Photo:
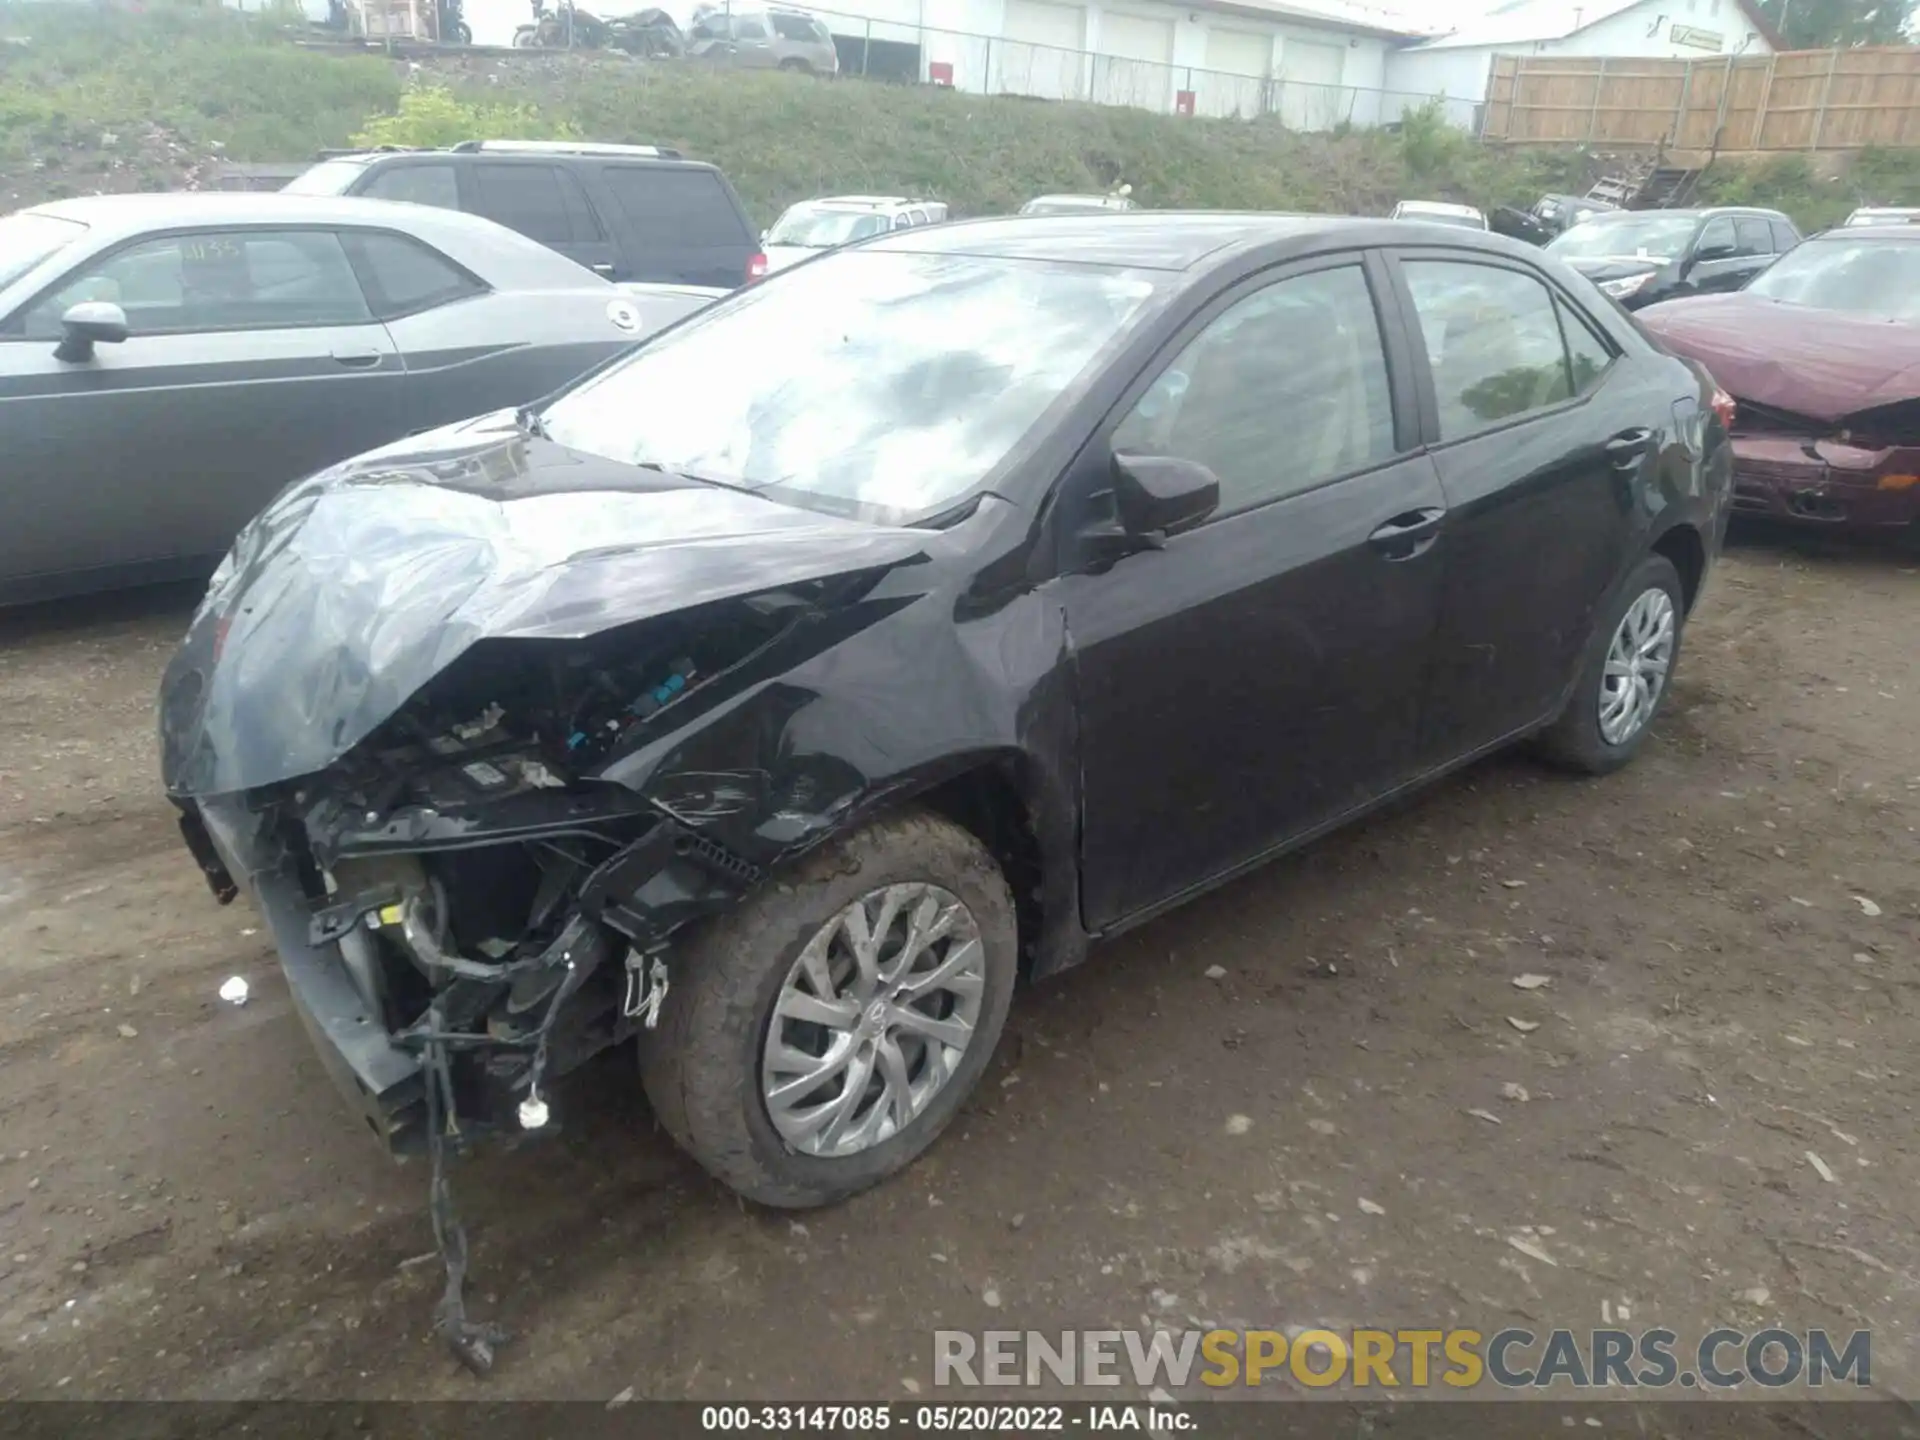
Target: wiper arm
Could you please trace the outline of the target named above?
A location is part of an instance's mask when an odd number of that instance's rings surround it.
[[[761,488],[697,473],[651,460],[632,461],[636,468],[654,471],[658,473],[676,475],[701,484],[745,494],[756,494]]]
[[[516,424],[522,433],[534,438],[550,439],[542,418],[537,409],[531,405],[525,405],[518,409],[515,416]]]

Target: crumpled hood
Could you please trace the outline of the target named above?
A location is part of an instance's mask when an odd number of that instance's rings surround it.
[[[1719,384],[1737,399],[1826,421],[1837,421],[1859,411],[1920,397],[1920,328],[1841,312],[1782,303],[1762,296],[1738,293],[1676,300],[1639,311],[1637,318],[1670,349],[1705,364]]]
[[[924,532],[860,524],[581,454],[523,434],[508,412],[416,437],[347,462],[288,488],[238,536],[165,674],[160,695],[161,768],[168,793],[183,797],[237,792],[319,771],[340,758],[478,640],[570,639],[733,596],[914,559],[923,553]]]

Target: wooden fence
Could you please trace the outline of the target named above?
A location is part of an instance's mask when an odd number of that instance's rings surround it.
[[[1885,47],[1691,59],[1495,56],[1483,116],[1482,138],[1493,142],[1660,146],[1678,154],[1847,151],[1869,146],[1920,146],[1920,47]]]

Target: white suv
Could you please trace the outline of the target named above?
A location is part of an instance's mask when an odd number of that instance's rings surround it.
[[[946,203],[905,197],[852,195],[815,198],[789,207],[761,240],[769,272],[789,266],[814,254],[890,231],[943,222],[947,217]]]

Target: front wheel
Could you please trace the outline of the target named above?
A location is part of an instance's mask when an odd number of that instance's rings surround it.
[[[1591,775],[1606,774],[1629,763],[1638,752],[1667,693],[1678,658],[1685,613],[1685,593],[1676,568],[1664,556],[1650,555],[1633,571],[1594,630],[1567,708],[1541,738],[1541,748],[1547,757],[1569,769]]]
[[[529,26],[524,26],[517,29],[512,38],[512,48],[538,48],[539,40],[535,27]]]
[[[784,1208],[807,1208],[841,1200],[905,1168],[945,1130],[984,1071],[1004,1025],[1017,971],[1016,913],[1004,879],[988,851],[966,830],[929,813],[907,810],[830,842],[796,868],[699,932],[672,957],[672,981],[657,1030],[641,1034],[642,1082],[660,1122],[707,1170],[749,1199]]]

